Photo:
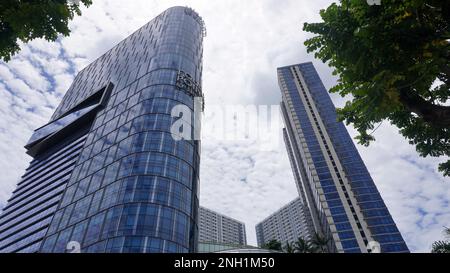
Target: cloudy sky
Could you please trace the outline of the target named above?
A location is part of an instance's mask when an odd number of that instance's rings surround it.
[[[260,104],[269,105],[278,104],[280,98],[276,75],[276,67],[313,60],[326,87],[330,88],[337,80],[331,76],[331,69],[306,52],[302,42],[309,36],[301,30],[303,22],[319,21],[318,11],[328,6],[332,1],[324,0],[309,1],[305,0],[194,0],[190,1],[162,0],[123,1],[115,0],[94,0],[94,4],[70,24],[72,32],[70,37],[60,39],[54,43],[37,40],[23,47],[22,51],[8,63],[0,63],[0,206],[4,205],[31,158],[25,155],[24,146],[34,129],[46,123],[72,81],[77,72],[134,31],[167,8],[175,5],[190,6],[197,10],[206,22],[208,34],[205,40],[203,86],[207,105],[221,104]],[[412,251],[422,252],[429,251],[432,242],[442,238],[442,227],[450,225],[450,181],[436,171],[439,160],[419,158],[414,149],[399,135],[396,128],[385,123],[374,133],[378,141],[368,148],[357,146],[385,201]],[[210,140],[203,142],[201,172],[201,205],[246,222],[249,244],[256,244],[254,225],[297,196],[296,189],[284,146],[275,151],[261,151],[256,143],[222,142]],[[334,103],[338,106],[343,105],[343,99],[333,96]],[[353,128],[349,127],[350,134],[355,135]]]

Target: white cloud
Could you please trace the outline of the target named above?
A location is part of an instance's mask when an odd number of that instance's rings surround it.
[[[61,54],[61,47],[60,43],[56,42],[56,43],[47,41],[42,39],[36,39],[38,40],[34,40],[28,44],[31,50],[41,54],[39,55],[43,56],[51,58],[51,57],[56,58]]]
[[[46,79],[41,73],[40,69],[32,65],[28,60],[17,58],[15,58],[9,62],[8,65],[9,68],[28,85],[33,87],[35,89],[42,91],[47,91],[50,85]]]
[[[206,22],[208,35],[205,39],[203,87],[207,104],[254,103],[277,104],[280,98],[276,76],[276,67],[307,61],[313,61],[326,87],[331,87],[336,79],[331,76],[331,69],[307,54],[302,42],[311,35],[302,32],[302,22],[319,21],[318,11],[333,2],[326,0],[315,1],[283,0],[231,0],[219,1],[193,0],[127,1],[111,0],[107,1],[96,1],[70,24],[72,32],[70,37],[63,37],[54,43],[38,40],[24,46],[22,52],[7,64],[0,64],[0,170],[2,174],[0,192],[0,204],[6,201],[30,159],[22,148],[33,130],[46,122],[76,73],[128,35],[167,8],[176,5],[188,5],[197,10]],[[375,134],[378,141],[368,148],[357,146],[383,197],[411,249],[415,251],[428,251],[432,242],[442,237],[442,226],[450,224],[450,186],[436,170],[438,160],[419,158],[413,148],[390,125],[383,125]],[[296,197],[296,189],[284,146],[278,152],[261,152],[256,145],[223,142],[203,141],[201,165],[201,204],[245,222],[249,243],[256,244],[254,225]],[[342,105],[343,99],[333,95],[333,99],[337,105]]]

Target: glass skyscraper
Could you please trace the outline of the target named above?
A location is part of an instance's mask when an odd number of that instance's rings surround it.
[[[77,76],[48,124],[36,129],[26,147],[27,153],[34,158],[0,216],[0,252],[66,252],[68,242],[78,242],[82,252],[196,252],[198,240],[198,204],[200,145],[199,141],[187,139],[176,141],[170,130],[173,123],[184,116],[174,117],[170,114],[174,106],[182,105],[192,112],[199,104],[197,98],[203,98],[201,88],[203,38],[206,34],[203,20],[193,9],[182,7],[174,7],[165,11],[107,52],[81,71]],[[193,118],[185,121],[192,126],[196,123]],[[200,128],[191,128],[193,133]]]
[[[343,123],[338,121],[335,108],[312,63],[305,63],[278,68],[278,76],[282,97],[282,110],[285,123],[284,136],[299,194],[309,209],[315,231],[331,239],[329,245],[330,251],[341,252],[368,252],[367,246],[370,242],[377,241],[381,246],[381,252],[409,252],[407,247],[354,144]]]

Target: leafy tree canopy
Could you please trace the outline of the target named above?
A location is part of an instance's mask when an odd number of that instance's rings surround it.
[[[75,15],[81,15],[79,4],[80,2],[87,6],[92,5],[92,0],[81,0],[77,1],[73,0],[1,0],[0,3],[0,59],[7,61],[20,50],[19,41],[26,43],[36,38],[43,38],[49,41],[55,41],[60,33],[61,35],[68,36],[70,32],[68,26],[68,22],[73,19]]]
[[[312,238],[310,243],[313,248],[315,251],[316,252],[323,253],[327,253],[328,251],[328,243],[330,242],[331,238],[323,236],[319,233],[315,232],[313,235],[313,238]]]
[[[295,243],[295,251],[298,253],[311,253],[316,252],[316,250],[315,246],[312,245],[310,241],[305,239],[306,238],[299,237],[297,241]]]
[[[273,239],[275,240],[271,240],[262,246],[262,248],[272,250],[282,251],[282,243],[277,240]]]
[[[433,243],[432,248],[432,253],[450,253],[450,242],[446,241],[437,241]]]
[[[432,253],[450,253],[450,240],[446,240],[444,241],[437,241],[433,243],[432,248]],[[444,231],[445,236],[449,239],[450,239],[450,228],[445,228]]]
[[[287,253],[295,253],[296,251],[295,245],[293,243],[287,242],[286,241],[285,247],[284,245],[283,251]]]
[[[385,120],[398,127],[401,133],[416,149],[421,156],[447,157],[446,162],[439,165],[439,169],[446,176],[450,176],[450,109],[449,103],[450,91],[450,1],[434,0],[382,0],[380,5],[368,5],[366,0],[341,0],[339,4],[334,3],[320,13],[323,23],[305,23],[303,29],[317,35],[304,42],[309,52],[315,52],[315,56],[334,68],[334,74],[339,77],[338,84],[329,91],[344,96],[350,95],[351,100],[347,102],[344,108],[338,110],[339,118],[349,124],[353,124],[359,133],[357,139],[360,144],[367,145],[376,138],[371,135],[376,125]]]

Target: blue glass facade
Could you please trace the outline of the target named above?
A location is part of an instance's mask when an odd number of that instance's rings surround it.
[[[50,153],[35,158],[31,163],[24,176],[23,176],[8,203],[3,209],[0,219],[0,252],[4,253],[11,252],[37,252],[43,239],[63,193],[84,143],[87,135],[83,134],[68,143],[62,148],[49,151]]]
[[[198,207],[200,142],[193,140],[175,140],[170,129],[176,118],[171,116],[171,109],[177,105],[187,106],[192,113],[195,107],[194,96],[201,96],[202,54],[202,43],[205,32],[204,23],[197,13],[190,8],[175,7],[168,9],[107,52],[79,73],[54,114],[49,124],[38,129],[26,147],[35,158],[51,159],[45,157],[56,143],[67,150],[67,142],[83,125],[87,128],[78,143],[78,150],[70,155],[70,168],[58,161],[56,164],[64,170],[64,183],[51,185],[51,190],[57,191],[59,195],[43,204],[41,220],[24,216],[8,231],[8,210],[15,212],[11,198],[0,219],[0,252],[65,252],[68,242],[75,241],[80,243],[81,252],[165,252],[196,252],[198,237]],[[17,244],[14,235],[21,234],[19,228],[31,219],[39,226],[34,228],[37,240],[30,240],[15,248],[9,247]],[[194,93],[191,86],[179,84],[180,77],[184,79],[188,78],[197,87]],[[51,170],[45,166],[34,172],[40,175]],[[24,177],[28,177],[35,163],[32,164]],[[36,190],[30,185],[30,194]],[[193,119],[188,122],[194,127]],[[38,196],[45,196],[44,190]],[[52,178],[57,174],[49,174]]]
[[[282,107],[286,126],[285,133],[285,139],[300,194],[310,209],[316,231],[320,232],[333,239],[329,246],[332,251],[347,252],[367,252],[366,245],[371,241],[376,241],[380,243],[382,252],[408,252],[408,249],[380,195],[354,144],[343,123],[337,121],[335,108],[312,63],[305,63],[278,69],[279,81],[283,96]]]

